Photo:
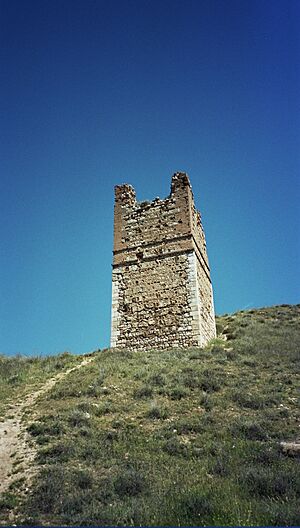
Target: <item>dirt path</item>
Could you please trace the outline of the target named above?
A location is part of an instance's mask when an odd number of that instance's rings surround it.
[[[34,404],[37,399],[52,388],[56,383],[60,381],[73,371],[83,367],[95,359],[96,355],[84,359],[81,363],[60,373],[46,381],[44,385],[39,389],[27,395],[22,402],[17,403],[10,408],[4,421],[0,423],[0,495],[7,490],[9,486],[13,481],[25,476],[27,482],[33,472],[31,467],[30,467],[35,455],[35,449],[28,441],[28,435],[25,424],[23,424],[22,419],[24,412]]]

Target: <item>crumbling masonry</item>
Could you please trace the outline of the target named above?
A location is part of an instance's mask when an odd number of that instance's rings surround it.
[[[115,186],[114,235],[112,297],[111,347],[126,348],[131,350],[158,349],[177,347],[203,346],[216,335],[212,288],[204,234],[200,213],[196,210],[189,178],[186,173],[175,173],[172,178],[170,196],[163,200],[157,198],[151,202],[137,202],[135,192],[132,186],[126,184]]]

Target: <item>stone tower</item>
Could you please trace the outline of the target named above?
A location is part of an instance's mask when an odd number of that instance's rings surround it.
[[[195,208],[193,194],[188,176],[184,173],[175,173],[172,178],[170,195],[164,200],[157,198],[151,202],[137,202],[134,188],[127,184],[115,186],[113,270],[112,277],[112,302],[111,347],[124,348],[135,350],[181,347],[203,346],[216,335],[212,288],[204,233],[200,214]]]

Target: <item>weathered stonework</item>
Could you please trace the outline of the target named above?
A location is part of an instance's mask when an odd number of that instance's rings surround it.
[[[151,202],[137,202],[133,187],[127,184],[115,186],[114,238],[112,292],[111,347],[126,348],[133,350],[158,349],[177,347],[203,346],[216,335],[212,289],[204,234],[200,213],[196,210],[189,178],[185,173],[175,173],[172,178],[170,196],[163,200],[157,198]]]

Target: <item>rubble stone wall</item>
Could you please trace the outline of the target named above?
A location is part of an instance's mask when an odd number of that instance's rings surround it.
[[[112,304],[111,347],[134,349],[203,346],[210,339],[215,336],[215,326],[211,283],[204,234],[199,213],[195,209],[192,191],[188,176],[184,173],[175,173],[172,179],[170,196],[163,200],[157,198],[151,202],[137,202],[134,189],[128,184],[115,186],[114,244]]]

